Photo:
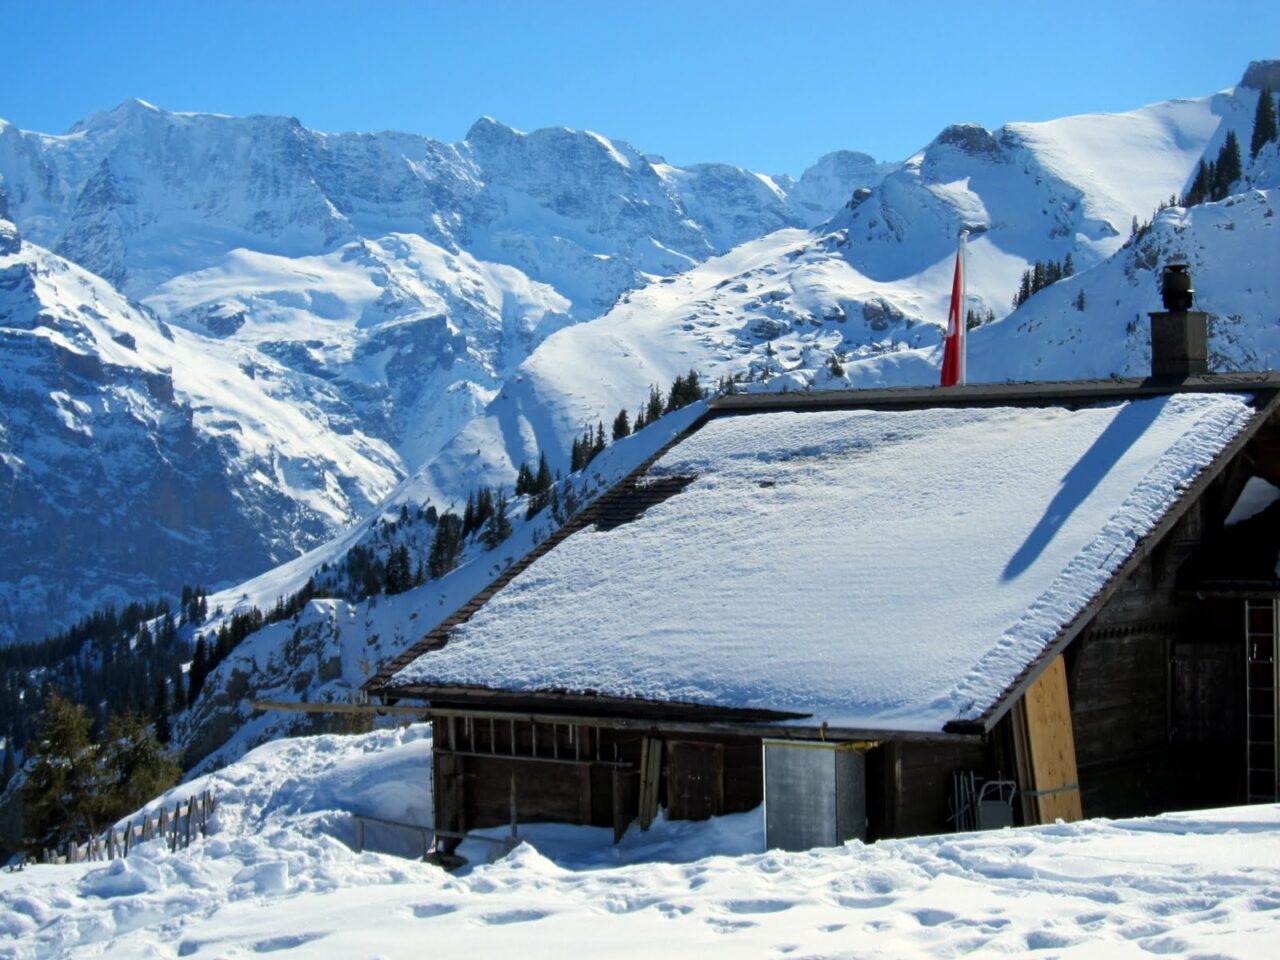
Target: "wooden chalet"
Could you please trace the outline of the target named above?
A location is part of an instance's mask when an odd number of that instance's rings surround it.
[[[689,427],[374,677],[367,690],[382,701],[425,702],[434,728],[433,806],[442,850],[468,831],[517,819],[647,828],[662,807],[669,818],[702,818],[764,806],[768,844],[792,848],[994,825],[1122,816],[1280,799],[1277,769],[1277,605],[1280,583],[1280,488],[1280,377],[1272,373],[1214,375],[1167,368],[1161,378],[720,397]],[[974,503],[972,567],[996,562],[992,591],[1008,593],[1008,609],[973,612],[935,581],[928,555],[897,551],[896,516],[843,532],[840,511],[816,517],[841,543],[813,547],[812,567],[840,572],[843,554],[863,550],[847,569],[869,571],[835,590],[758,559],[772,534],[759,528],[770,510],[812,511],[814,501],[795,502],[735,447],[723,462],[746,472],[739,501],[718,500],[727,481],[698,469],[700,450],[775,441],[776,430],[854,429],[882,439],[908,433],[921,423],[920,444],[950,443],[962,458],[970,437],[1006,430],[1008,454],[1027,478]],[[593,595],[689,524],[674,508],[698,506],[700,535],[727,542],[721,569],[672,569],[652,592],[638,591],[600,623],[590,615]],[[804,446],[814,470],[835,466],[873,492],[876,470],[916,448],[885,439],[872,446]],[[943,626],[904,599],[872,625],[859,621],[864,589],[902,589],[943,610]],[[763,589],[781,622],[765,624],[753,611]],[[1064,441],[1022,451],[1038,433],[1061,429]],[[1229,421],[1211,419],[1228,399],[1239,408]],[[1135,503],[1151,508],[1144,520],[1124,520]],[[971,479],[955,481],[984,490],[980,460]],[[1044,450],[1067,459],[1040,464]]]

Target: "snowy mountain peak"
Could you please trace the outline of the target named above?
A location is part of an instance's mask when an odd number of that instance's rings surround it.
[[[999,154],[1000,147],[994,136],[981,125],[973,123],[962,123],[947,126],[934,140],[932,146],[949,146],[971,157],[991,157]]]
[[[97,112],[72,124],[68,134],[80,134],[115,128],[142,121],[173,116],[169,112],[149,102],[139,98],[128,98],[110,109]]]
[[[1280,60],[1264,60],[1252,61],[1247,68],[1240,82],[1240,86],[1258,90],[1270,89],[1273,93],[1280,91]]]

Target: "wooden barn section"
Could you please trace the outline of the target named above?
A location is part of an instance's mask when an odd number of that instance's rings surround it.
[[[834,822],[840,839],[906,836],[993,825],[1134,814],[1280,798],[1277,769],[1276,655],[1280,491],[1267,503],[1269,483],[1280,487],[1280,377],[1260,374],[1194,376],[1175,383],[1137,380],[814,394],[727,396],[712,402],[706,414],[371,680],[367,689],[382,700],[426,702],[435,736],[433,785],[439,846],[449,850],[459,834],[512,821],[555,821],[612,827],[616,838],[633,822],[646,829],[661,808],[672,819],[697,819],[766,805],[770,822],[802,824],[789,847],[821,842]],[[798,445],[816,472],[847,461],[855,475],[893,457],[906,413],[951,418],[941,439],[961,443],[972,411],[991,411],[993,429],[1007,430],[1014,459],[1024,422],[1040,429],[1112,408],[1122,410],[1071,463],[1027,468],[1051,493],[1022,522],[999,581],[1032,621],[1047,596],[1066,611],[1050,633],[1029,643],[1017,629],[974,631],[953,656],[943,635],[923,643],[942,686],[907,693],[892,705],[895,643],[911,644],[911,611],[902,608],[903,634],[895,637],[895,617],[842,633],[869,593],[856,578],[838,594],[789,573],[774,600],[823,623],[831,643],[797,640],[749,618],[752,583],[735,588],[724,570],[675,571],[671,587],[648,592],[614,573],[636,608],[624,631],[557,617],[600,584],[581,575],[603,557],[610,572],[645,563],[648,545],[683,530],[695,505],[711,537],[743,537],[745,553],[770,543],[759,523],[773,508],[797,510],[785,479],[747,472],[733,509],[716,509],[695,453],[775,414],[843,422],[882,438],[870,450]],[[1130,465],[1179,398],[1238,397],[1247,411],[1229,430],[1195,423],[1161,441],[1174,453],[1190,444],[1205,456],[1185,477],[1174,477],[1149,525],[1095,556],[1086,550],[1050,556],[1075,523],[1116,523],[1173,454]],[[891,523],[867,532],[884,548],[866,582],[882,590],[920,577],[922,602],[937,603],[925,557],[894,551]],[[1128,469],[1141,481],[1111,491],[1104,506],[1091,506]],[[839,545],[814,551],[815,566],[841,563]],[[704,601],[674,587],[701,577]],[[1019,595],[1010,586],[1040,569],[1048,570]],[[859,667],[887,678],[865,691]],[[806,693],[812,682],[849,694]],[[729,667],[739,669],[731,684],[714,686]],[[973,512],[1002,510],[998,497]],[[689,636],[672,630],[688,614]],[[958,636],[967,611],[955,605]]]

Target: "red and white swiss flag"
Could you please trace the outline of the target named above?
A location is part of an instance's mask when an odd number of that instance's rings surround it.
[[[966,381],[966,319],[964,315],[965,288],[964,277],[964,234],[962,234],[957,252],[947,327],[944,343],[945,347],[941,375],[941,386],[963,385]]]

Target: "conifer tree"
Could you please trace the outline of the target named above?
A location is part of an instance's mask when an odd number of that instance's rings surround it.
[[[1250,149],[1251,158],[1256,158],[1262,147],[1278,138],[1276,109],[1272,91],[1267,88],[1260,92],[1254,120]]]
[[[475,529],[480,530],[494,514],[494,493],[489,487],[481,487],[476,497],[475,522]]]
[[[461,525],[461,529],[463,537],[469,536],[474,530],[478,528],[479,524],[476,520],[476,509],[474,491],[470,491],[468,496],[468,500],[463,513]]]
[[[101,774],[90,733],[93,722],[85,709],[53,692],[46,702],[40,730],[29,746],[30,766],[23,792],[25,832],[35,848],[56,844],[69,837],[87,838],[97,833],[107,814]]]
[[[156,688],[151,711],[151,719],[158,740],[164,744],[170,743],[171,737],[171,727],[169,719],[169,700],[166,679],[161,675],[157,677]]]
[[[413,586],[413,577],[408,547],[402,543],[389,554],[384,579],[385,593],[390,596],[404,592]]]
[[[644,422],[650,424],[661,418],[664,412],[664,408],[662,394],[656,385],[651,385],[650,392],[645,411]]]
[[[210,662],[208,650],[204,636],[197,634],[195,649],[188,675],[188,695],[187,700],[188,706],[193,705],[198,696],[210,669]]]
[[[538,470],[534,478],[534,484],[533,489],[535,494],[546,495],[551,489],[553,485],[552,475],[546,458],[545,453],[540,454]]]
[[[533,491],[533,484],[534,478],[532,472],[526,462],[522,461],[519,468],[517,477],[514,488],[514,496],[520,496],[528,494]]]
[[[1074,275],[1074,263],[1072,253],[1069,251],[1066,255],[1062,265],[1062,277],[1070,277]]]
[[[454,569],[461,554],[464,538],[461,519],[447,511],[439,517],[429,554],[427,572],[432,579],[439,579]]]
[[[1230,193],[1231,186],[1242,176],[1242,163],[1239,145],[1234,131],[1229,130],[1217,157],[1214,174],[1212,200],[1224,200]]]
[[[130,711],[113,717],[109,720],[106,742],[102,750],[102,783],[99,789],[107,812],[111,818],[133,811],[177,782],[182,769],[165,751],[142,715]]]
[[[612,440],[616,442],[630,435],[631,431],[631,427],[626,409],[621,409],[613,422],[612,429]]]
[[[174,711],[180,710],[186,701],[185,691],[184,676],[180,665],[174,664],[170,679],[170,701]]]
[[[591,449],[591,459],[593,459],[605,450],[607,443],[602,421],[598,421],[594,440]]]
[[[508,506],[505,492],[500,486],[493,510],[481,535],[482,542],[488,549],[493,550],[509,537],[512,532],[512,527],[506,515]]]
[[[646,412],[646,407],[643,403],[639,408],[634,419],[632,430],[633,433],[637,433],[647,425],[645,418]]]

